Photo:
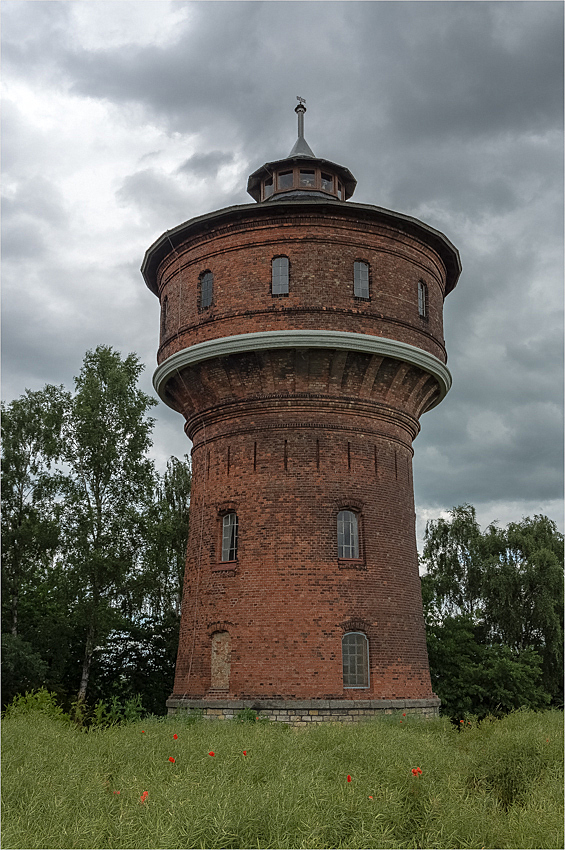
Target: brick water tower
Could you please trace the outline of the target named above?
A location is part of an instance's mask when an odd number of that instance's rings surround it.
[[[419,430],[419,417],[441,401],[451,386],[442,329],[443,298],[455,287],[461,268],[458,252],[444,235],[416,219],[372,205],[349,202],[357,182],[347,168],[315,156],[304,139],[304,103],[298,99],[298,139],[287,158],[265,164],[249,177],[247,189],[254,201],[193,218],[165,233],[147,250],[142,267],[144,279],[161,303],[161,331],[154,385],[162,401],[184,416],[186,436],[192,441],[193,484],[179,646],[173,693],[167,703],[170,712],[193,707],[226,718],[245,707],[296,724],[325,719],[351,719],[401,709],[436,714],[439,704],[430,683],[417,556],[412,471],[412,443]]]

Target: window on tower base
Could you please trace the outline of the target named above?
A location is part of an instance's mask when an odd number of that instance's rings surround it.
[[[369,688],[369,649],[367,636],[362,632],[347,632],[342,639],[343,681],[343,688]]]
[[[222,562],[237,560],[238,535],[238,518],[236,512],[231,512],[223,516],[222,531]]]
[[[352,510],[343,510],[338,513],[337,522],[338,558],[343,559],[359,559],[359,544],[358,521],[357,516]]]

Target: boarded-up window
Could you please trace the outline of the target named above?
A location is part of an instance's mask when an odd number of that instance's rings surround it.
[[[211,659],[211,689],[229,690],[229,684],[231,660],[231,641],[229,633],[225,630],[220,632],[215,632],[212,636]]]

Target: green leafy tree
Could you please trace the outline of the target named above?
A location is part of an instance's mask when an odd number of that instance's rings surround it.
[[[564,557],[563,538],[553,521],[544,516],[537,515],[517,523],[510,523],[504,531],[491,525],[484,536],[492,553],[484,567],[484,614],[490,640],[508,646],[518,654],[533,648],[541,658],[544,686],[555,701],[559,701],[563,688],[563,563]]]
[[[542,683],[541,659],[534,650],[526,649],[519,654],[507,646],[486,643],[484,633],[484,627],[476,622],[470,615],[447,616],[442,623],[436,622],[427,626],[428,652],[433,689],[442,699],[441,713],[458,720],[469,714],[479,717],[507,712],[522,707],[537,709],[547,707],[550,697],[544,689]]]
[[[143,515],[150,508],[155,479],[153,465],[146,455],[151,443],[150,438],[153,422],[146,414],[156,402],[137,387],[137,381],[143,367],[134,353],[122,359],[117,351],[105,346],[98,346],[95,351],[87,352],[79,375],[75,380],[75,394],[70,403],[63,426],[63,460],[68,470],[64,487],[63,533],[66,576],[75,609],[83,624],[84,649],[78,699],[79,703],[85,701],[93,656],[96,650],[103,648],[112,628],[121,623],[121,606],[125,590],[138,566],[140,550],[143,546]]]
[[[492,524],[482,534],[473,507],[466,505],[452,509],[450,518],[428,523],[422,562],[428,571],[421,579],[427,628],[430,668],[435,690],[442,699],[444,713],[456,714],[466,711],[481,715],[488,711],[504,711],[522,705],[539,708],[562,699],[563,644],[563,539],[553,522],[546,517],[527,518],[504,529]]]
[[[48,666],[31,644],[23,640],[20,636],[9,633],[2,633],[2,706],[8,705],[19,692],[36,690],[44,685],[48,676]]]
[[[43,390],[34,392],[26,390],[23,396],[2,407],[2,586],[3,630],[9,630],[14,637],[19,633],[22,598],[41,581],[41,571],[45,571],[54,558],[59,542],[59,517],[60,503],[56,500],[61,488],[61,477],[57,474],[54,464],[61,452],[61,430],[65,405],[68,397],[61,387],[47,385]]]
[[[182,461],[172,456],[168,461],[164,476],[157,476],[152,505],[145,515],[143,524],[144,544],[140,557],[138,570],[132,577],[123,599],[122,610],[127,611],[121,626],[113,629],[107,649],[98,654],[93,663],[93,692],[99,699],[110,693],[123,701],[141,693],[144,709],[154,714],[164,713],[165,702],[172,690],[180,624],[180,607],[188,531],[191,479],[190,460],[186,455]]]
[[[188,534],[191,485],[191,467],[189,458],[185,455],[183,461],[170,456],[164,475],[159,478],[151,513],[148,516],[148,545],[145,552],[144,567],[144,598],[150,605],[153,613],[165,614],[172,609],[179,618]]]
[[[428,582],[433,589],[433,602],[439,617],[458,614],[479,615],[482,602],[482,585],[484,556],[484,540],[477,522],[475,509],[470,504],[452,508],[449,520],[442,518],[428,523],[426,528],[423,561],[426,567]]]

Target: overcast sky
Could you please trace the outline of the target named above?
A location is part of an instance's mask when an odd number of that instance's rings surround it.
[[[3,121],[3,280],[2,397],[5,402],[50,383],[72,386],[86,350],[105,343],[125,354],[135,351],[146,366],[141,386],[151,395],[159,328],[159,305],[138,272],[145,251],[163,231],[206,212],[251,201],[245,190],[248,175],[264,163],[287,156],[296,139],[296,95],[306,98],[305,137],[316,155],[347,166],[359,181],[353,200],[415,216],[445,234],[460,251],[464,272],[445,304],[445,335],[454,387],[439,407],[424,415],[415,445],[414,476],[420,546],[425,522],[457,504],[474,503],[481,525],[545,512],[563,529],[562,387],[563,353],[563,3],[557,2],[260,2],[61,1],[2,1]],[[153,452],[161,471],[169,455],[181,456],[190,449],[181,416],[158,403]]]

